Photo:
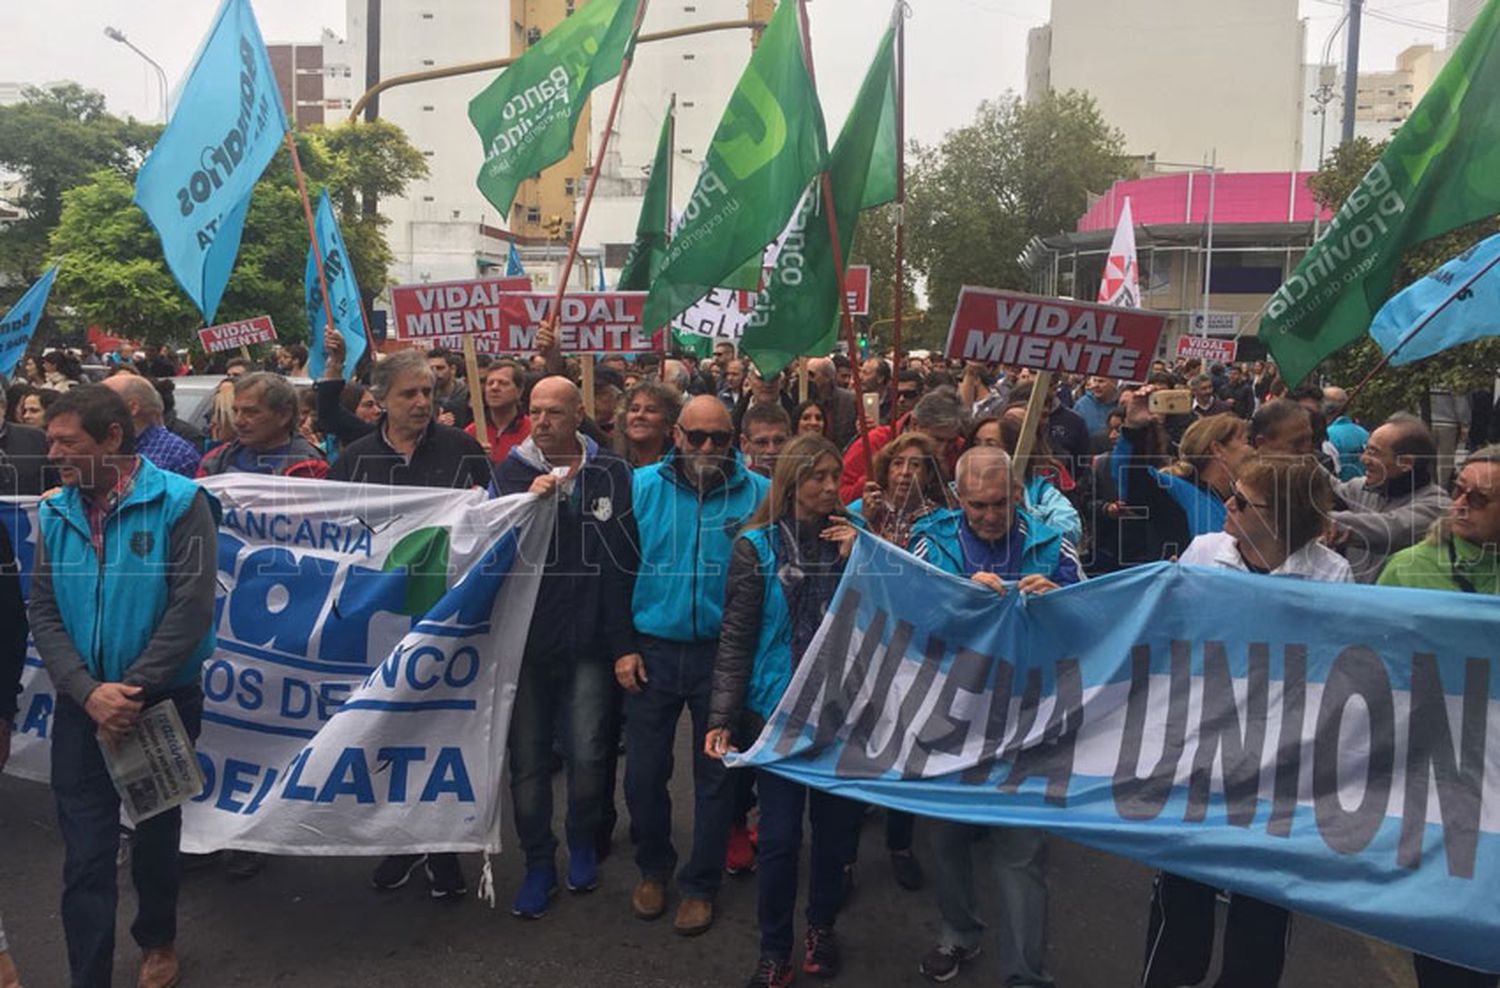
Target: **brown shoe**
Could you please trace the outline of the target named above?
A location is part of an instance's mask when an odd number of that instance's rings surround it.
[[[137,988],[175,988],[180,982],[179,964],[174,948],[170,946],[147,949],[144,953],[138,976]]]
[[[705,898],[684,898],[679,905],[674,924],[675,933],[684,936],[696,936],[705,932],[712,926],[714,915],[713,901]]]
[[[654,920],[662,916],[666,909],[666,884],[659,879],[643,878],[634,889],[631,900],[632,910],[637,917],[644,920]]]

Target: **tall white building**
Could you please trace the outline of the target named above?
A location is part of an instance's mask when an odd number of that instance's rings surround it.
[[[1186,164],[1202,163],[1216,149],[1219,167],[1233,171],[1275,171],[1295,169],[1303,163],[1304,120],[1309,93],[1305,91],[1304,24],[1299,20],[1297,0],[1216,0],[1212,3],[1186,3],[1181,0],[1120,0],[1106,5],[1094,0],[1053,0],[1050,24],[1031,33],[1027,63],[1027,97],[1034,100],[1046,91],[1084,90],[1096,99],[1105,121],[1124,132],[1127,154]]]

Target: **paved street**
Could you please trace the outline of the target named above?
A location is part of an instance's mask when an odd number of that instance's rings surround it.
[[[179,927],[185,986],[544,986],[572,985],[671,988],[740,986],[756,956],[754,877],[726,879],[717,926],[701,938],[687,941],[672,934],[669,918],[646,924],[629,915],[628,898],[636,874],[629,861],[623,810],[615,855],[604,864],[601,889],[583,898],[563,894],[546,920],[522,923],[507,912],[520,877],[518,860],[507,852],[496,859],[500,909],[492,911],[470,899],[455,905],[432,903],[421,880],[396,893],[376,894],[367,883],[371,860],[276,858],[256,880],[231,884],[217,868],[189,874],[185,881]],[[1135,864],[1056,840],[1051,846],[1052,928],[1050,964],[1061,988],[1115,988],[1135,983],[1143,946],[1151,872]],[[44,786],[0,778],[0,911],[26,986],[50,988],[66,985],[65,953],[57,908],[62,848],[49,791]],[[878,813],[867,822],[855,896],[838,924],[847,963],[837,985],[923,986],[916,964],[937,935],[936,911],[928,892],[904,892],[892,880],[883,847],[883,823]],[[1295,923],[1285,988],[1410,986],[1409,959],[1397,950],[1300,917]],[[136,953],[127,933],[133,897],[125,891],[118,936],[116,984],[133,984]],[[991,947],[951,985],[994,986]],[[687,833],[688,787],[674,787],[678,834]],[[478,880],[478,856],[467,855],[465,865],[471,891]]]

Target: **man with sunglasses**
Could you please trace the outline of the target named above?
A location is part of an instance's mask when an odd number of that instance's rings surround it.
[[[1496,595],[1500,595],[1500,492],[1500,446],[1490,445],[1470,454],[1454,482],[1451,501],[1443,518],[1433,526],[1423,541],[1392,555],[1377,580],[1380,585]],[[1418,954],[1413,958],[1419,988],[1494,988],[1500,980],[1496,975],[1470,971]]]
[[[656,919],[666,911],[667,886],[679,860],[671,835],[670,781],[677,724],[685,706],[691,714],[694,738],[706,734],[712,677],[732,544],[742,524],[765,497],[770,481],[748,470],[732,447],[734,432],[731,415],[714,395],[694,397],[683,407],[675,427],[675,449],[662,461],[633,474],[632,496],[640,539],[640,564],[632,599],[639,652],[622,656],[615,664],[615,677],[625,692],[627,764],[624,785],[640,879],[632,896],[632,910],[640,919]],[[705,755],[698,744],[693,757],[695,803],[691,852],[676,876],[682,896],[674,928],[685,937],[706,932],[714,920],[713,900],[720,887],[735,795],[722,763]]]

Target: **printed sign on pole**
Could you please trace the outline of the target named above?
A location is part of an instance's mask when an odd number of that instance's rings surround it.
[[[1200,360],[1207,364],[1213,363],[1230,364],[1234,362],[1237,354],[1237,340],[1197,336],[1183,336],[1177,340],[1176,355],[1181,358]]]
[[[276,341],[277,336],[272,319],[267,315],[245,320],[198,329],[199,340],[207,353],[215,353],[253,344]]]
[[[1241,314],[1230,312],[1212,312],[1206,313],[1198,312],[1191,316],[1191,330],[1193,335],[1234,335],[1239,332]]]
[[[982,361],[1049,371],[1105,376],[1125,380],[1141,380],[1149,367],[1167,320],[1166,314],[1148,310],[1123,308],[967,286],[961,290],[944,353],[948,358]]]
[[[844,286],[848,298],[849,312],[851,316],[864,316],[869,314],[870,296],[871,268],[867,265],[851,265],[846,269]]]
[[[457,347],[465,335],[473,335],[477,352],[496,354],[532,352],[541,323],[552,310],[554,295],[509,289],[509,284],[518,284],[526,279],[492,279],[444,284],[401,286],[391,291],[397,339]],[[644,329],[642,320],[645,292],[582,292],[564,296],[559,313],[558,334],[560,348],[565,352],[599,354],[635,354],[661,351],[661,337]]]

